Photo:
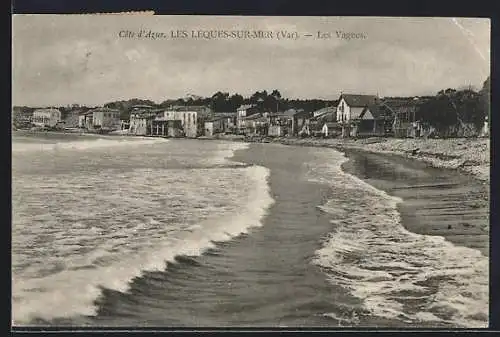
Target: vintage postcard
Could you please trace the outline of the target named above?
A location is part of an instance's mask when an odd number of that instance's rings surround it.
[[[481,18],[173,16],[137,15],[13,15],[12,198],[12,326],[17,327],[146,327],[169,328],[261,327],[486,328],[489,323],[490,20]]]

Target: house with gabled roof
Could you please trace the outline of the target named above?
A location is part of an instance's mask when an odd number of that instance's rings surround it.
[[[385,131],[385,118],[379,107],[380,103],[380,99],[375,95],[341,94],[337,108],[337,121],[342,127],[342,137],[348,137],[384,135]]]

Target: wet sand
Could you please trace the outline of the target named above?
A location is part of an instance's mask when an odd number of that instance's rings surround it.
[[[366,181],[371,185],[403,200],[398,207],[402,217],[403,224],[407,230],[420,234],[442,236],[454,244],[480,250],[485,256],[489,256],[489,186],[478,181],[472,177],[455,170],[432,167],[428,164],[396,155],[380,154],[354,150],[345,150],[346,155],[350,160],[343,165],[344,170]]]

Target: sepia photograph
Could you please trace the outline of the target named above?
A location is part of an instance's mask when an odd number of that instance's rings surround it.
[[[489,327],[490,177],[490,22],[489,18],[416,17],[160,15],[124,14],[17,14],[12,16],[12,138],[11,323],[13,327],[88,328],[395,328],[485,328]]]

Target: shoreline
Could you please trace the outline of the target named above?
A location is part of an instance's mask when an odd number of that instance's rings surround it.
[[[393,155],[427,164],[431,167],[455,170],[472,177],[483,184],[489,184],[490,178],[490,138],[469,139],[465,138],[431,139],[391,138],[369,138],[356,140],[350,139],[295,138],[260,138],[256,139],[248,138],[222,137],[209,139],[253,143],[276,143],[291,146],[320,147],[332,148],[341,152],[352,151],[362,151],[367,153]]]
[[[406,230],[417,234],[443,237],[447,241],[459,246],[470,248],[478,251],[485,256],[489,256],[490,252],[489,195],[489,184],[483,180],[471,174],[455,168],[440,166],[436,167],[422,160],[417,160],[410,156],[403,156],[397,153],[368,151],[363,149],[327,144],[313,145],[307,144],[297,145],[290,141],[283,145],[310,147],[327,147],[343,153],[348,160],[342,164],[342,170],[364,181],[374,187],[392,196],[401,198],[402,202],[398,203],[397,209],[401,217],[401,224]],[[282,142],[271,142],[276,145]],[[247,142],[251,144],[260,142]]]
[[[376,153],[353,149],[343,151],[348,160],[342,166],[343,171],[353,175],[392,196],[401,198],[402,202],[398,203],[397,208],[401,216],[401,221],[404,228],[411,232],[424,235],[441,236],[453,244],[478,250],[485,256],[489,256],[489,186],[485,186],[481,181],[462,172],[448,168],[436,167],[429,167],[425,163],[393,154]]]
[[[328,144],[317,144],[312,145],[308,143],[297,145],[288,139],[286,143],[278,142],[271,142],[275,144],[309,147],[327,147],[343,153],[348,160],[342,164],[342,170],[366,182],[376,188],[392,196],[401,198],[402,202],[397,204],[397,209],[400,214],[402,226],[410,232],[423,235],[439,236],[456,245],[477,250],[484,256],[490,256],[489,209],[489,186],[488,182],[469,173],[455,168],[440,166],[434,166],[423,160],[417,160],[412,156],[406,156],[388,151],[384,152],[377,152],[353,147]],[[247,142],[251,144],[260,142]]]
[[[489,184],[490,178],[490,138],[453,138],[445,139],[381,138],[375,137],[357,140],[349,139],[296,138],[286,138],[282,137],[276,138],[263,137],[253,138],[235,135],[227,136],[204,137],[188,138],[203,141],[212,141],[217,140],[250,143],[275,143],[292,146],[321,147],[331,148],[343,152],[355,150],[368,153],[396,155],[404,158],[426,163],[432,167],[456,170],[471,176],[484,184]],[[162,138],[169,139],[185,139],[183,138],[151,136],[145,135],[141,136],[124,133],[113,133],[103,134],[87,132],[78,132],[74,130],[53,131],[16,130],[12,134],[33,133],[68,134],[81,136],[132,137]]]
[[[332,148],[342,152],[354,150],[372,153],[397,155],[409,159],[426,163],[432,167],[456,170],[471,176],[485,184],[490,182],[490,138],[459,138],[437,139],[390,138],[374,137],[356,140],[332,138],[328,139],[318,138],[290,138],[280,137],[276,138],[262,137],[253,138],[236,135],[225,135],[212,137],[202,136],[190,139],[205,141],[212,141],[217,140],[250,143],[277,143],[282,145]],[[13,130],[13,134],[34,134],[38,133],[51,134],[68,134],[81,136],[132,137],[162,138],[169,139],[185,139],[182,137],[166,137],[146,135],[133,135],[126,133],[111,133],[103,134],[73,130],[55,131],[23,130]]]

